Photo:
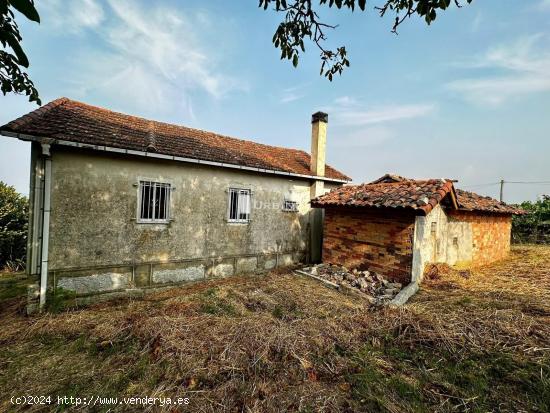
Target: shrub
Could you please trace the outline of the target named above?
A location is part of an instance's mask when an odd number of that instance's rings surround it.
[[[7,268],[23,269],[26,255],[27,232],[28,224],[28,202],[27,198],[17,192],[14,187],[8,185],[0,181],[0,270]]]
[[[526,201],[519,205],[520,207],[528,212],[527,214],[513,217],[512,226],[513,241],[518,242],[543,243],[550,243],[550,196],[544,194],[541,199],[535,202]]]

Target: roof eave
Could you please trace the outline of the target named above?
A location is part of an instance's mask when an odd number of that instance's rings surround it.
[[[223,168],[236,169],[275,175],[311,180],[322,181],[332,183],[340,183],[342,184],[351,182],[351,180],[333,178],[302,174],[270,169],[253,167],[194,158],[182,157],[154,152],[141,151],[130,149],[119,148],[101,145],[88,144],[51,138],[46,136],[38,136],[16,132],[4,129],[0,129],[0,135],[18,139],[23,141],[40,142],[47,140],[49,144],[55,144],[63,146],[74,147],[99,151],[140,156],[151,158],[163,159],[198,164],[221,167]]]

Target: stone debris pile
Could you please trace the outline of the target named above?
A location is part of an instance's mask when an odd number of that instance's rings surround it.
[[[395,297],[402,290],[402,283],[392,282],[381,275],[373,271],[360,271],[356,269],[349,270],[345,267],[328,264],[319,264],[314,266],[303,268],[302,271],[313,276],[345,288],[359,290],[372,305],[385,305]]]

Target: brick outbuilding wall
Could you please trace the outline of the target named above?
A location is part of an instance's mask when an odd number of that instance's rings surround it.
[[[404,283],[409,283],[411,278],[412,254],[412,246],[414,234],[415,219],[414,215],[397,213],[362,210],[356,210],[349,208],[326,208],[325,213],[323,252],[323,262],[343,265],[351,269],[355,268],[372,270],[379,273],[392,280]]]
[[[511,215],[501,215],[475,212],[457,211],[449,211],[450,217],[459,221],[470,223],[472,228],[472,258],[471,265],[478,266],[488,264],[506,257],[510,251],[511,231]]]

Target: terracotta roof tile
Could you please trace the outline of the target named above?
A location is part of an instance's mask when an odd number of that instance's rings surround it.
[[[523,214],[526,212],[519,208],[514,207],[487,196],[482,196],[472,192],[465,191],[460,189],[456,189],[458,204],[459,202],[459,209],[466,211],[481,211],[495,213],[513,214],[518,215]]]
[[[490,197],[480,195],[472,192],[456,189],[457,201],[459,210],[509,214],[523,214],[527,212],[519,208],[511,206]],[[387,174],[372,182],[370,184],[383,183],[391,183],[407,181],[413,181],[412,179],[393,174]]]
[[[453,192],[453,185],[451,181],[432,179],[433,180],[415,181],[410,180],[388,183],[348,185],[337,188],[326,194],[315,199],[311,202],[312,206],[317,207],[342,206],[404,209],[427,214],[449,194]]]
[[[191,128],[149,120],[112,111],[64,98],[60,98],[3,126],[1,130],[80,143],[143,151],[152,151],[163,154],[265,169],[297,174],[310,175],[310,155],[304,151],[266,145]],[[325,174],[326,178],[351,181],[349,177],[327,165]]]
[[[443,200],[447,194],[452,193],[456,195],[458,210],[508,214],[524,214],[523,210],[498,201],[492,198],[454,188],[452,180],[444,179],[415,180],[392,174],[387,174],[369,184],[342,186],[312,201],[312,205],[317,207],[340,206],[373,207],[386,207],[419,210],[427,213]]]

